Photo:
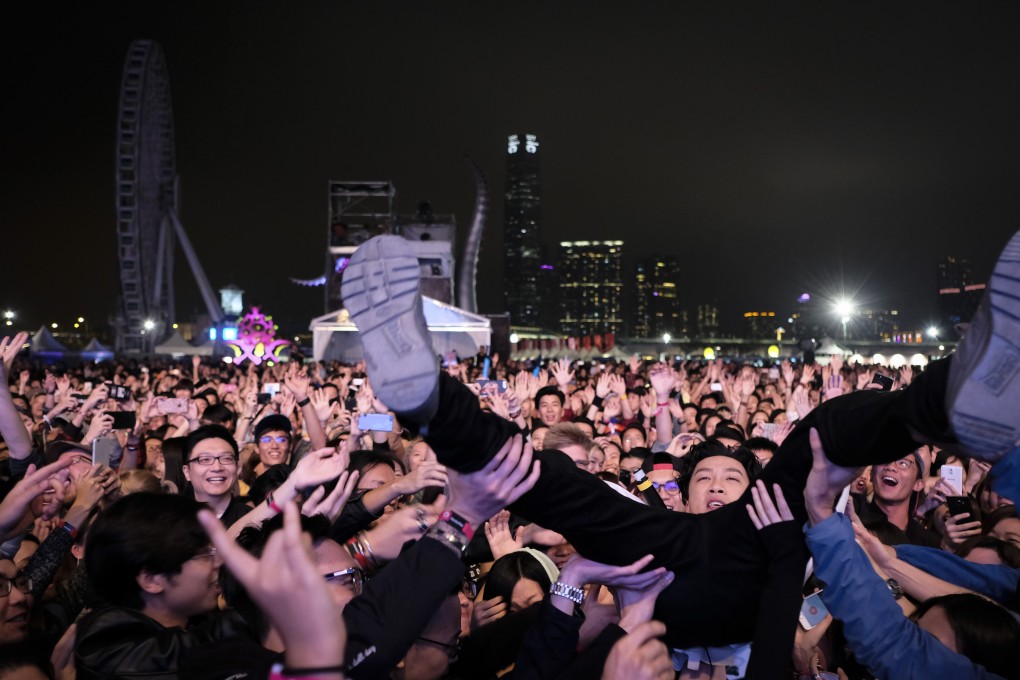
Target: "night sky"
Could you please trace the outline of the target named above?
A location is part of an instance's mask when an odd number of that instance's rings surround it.
[[[5,86],[0,222],[6,266],[0,304],[17,310],[27,325],[109,317],[119,292],[114,210],[115,123],[123,57],[132,38],[154,38],[164,49],[172,82],[182,217],[214,288],[232,282],[297,331],[322,310],[322,290],[294,288],[287,276],[313,277],[323,273],[327,180],[392,180],[400,212],[414,212],[419,200],[429,200],[437,213],[455,212],[462,237],[471,223],[475,186],[461,155],[473,157],[489,178],[492,204],[480,265],[479,302],[484,312],[502,311],[502,201],[507,133],[537,133],[542,157],[543,241],[623,238],[627,255],[676,254],[682,261],[681,299],[687,307],[715,301],[728,328],[749,308],[787,312],[800,292],[835,295],[846,289],[863,305],[898,307],[921,325],[934,313],[936,260],[947,255],[972,256],[979,279],[987,276],[998,250],[1020,224],[1020,95],[1020,5],[1013,3],[660,2],[593,3],[457,2],[305,2],[25,3],[1,28]],[[178,316],[201,306],[196,288],[178,266]]]

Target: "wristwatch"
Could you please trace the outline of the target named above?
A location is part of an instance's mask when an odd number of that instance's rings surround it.
[[[581,588],[563,583],[559,581],[556,581],[551,584],[549,591],[551,595],[555,595],[563,597],[579,605],[583,604],[584,598],[584,592]]]
[[[889,578],[885,581],[887,586],[892,594],[895,600],[899,600],[904,596],[904,592],[901,586],[894,578]]]

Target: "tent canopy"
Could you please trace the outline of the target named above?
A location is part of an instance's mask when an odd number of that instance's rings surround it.
[[[168,355],[177,357],[184,356],[207,356],[211,355],[211,347],[197,347],[189,343],[184,339],[179,330],[174,330],[174,332],[163,342],[158,345],[154,348],[155,353],[161,355]]]
[[[34,355],[64,355],[69,350],[57,341],[45,326],[41,326],[39,330],[32,337],[30,348],[30,353]]]
[[[491,324],[487,318],[458,308],[427,297],[423,297],[424,316],[430,332],[434,351],[438,354],[454,351],[460,356],[471,356],[477,353],[479,347],[491,345]],[[316,361],[335,360],[351,363],[364,359],[364,352],[357,330],[346,308],[313,319],[309,327],[313,334],[313,354]]]
[[[80,354],[82,358],[94,361],[99,361],[112,360],[114,353],[110,349],[104,346],[94,337],[81,351]]]

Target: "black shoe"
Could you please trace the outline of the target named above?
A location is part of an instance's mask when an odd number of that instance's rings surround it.
[[[994,463],[1017,448],[1020,438],[1020,231],[1012,238],[1000,256],[985,294],[951,361],[947,386],[946,407],[954,434],[970,456]]]
[[[427,423],[438,408],[438,362],[424,316],[420,284],[420,270],[418,261],[405,240],[401,236],[382,235],[365,242],[355,252],[344,272],[341,291],[344,303],[358,329],[364,351],[368,375],[376,396],[406,422]]]

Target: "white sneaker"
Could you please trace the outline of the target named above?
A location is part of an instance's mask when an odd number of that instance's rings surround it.
[[[946,405],[950,423],[954,433],[969,455],[994,463],[1020,445],[1020,231],[1012,237],[1000,256],[984,296],[951,361],[947,387]]]
[[[375,394],[383,403],[407,420],[425,424],[434,414],[438,404],[438,362],[424,316],[420,284],[420,270],[418,261],[405,240],[401,236],[383,235],[371,239],[360,246],[352,256],[344,272],[341,291],[344,303],[358,329],[364,350],[367,370]]]

